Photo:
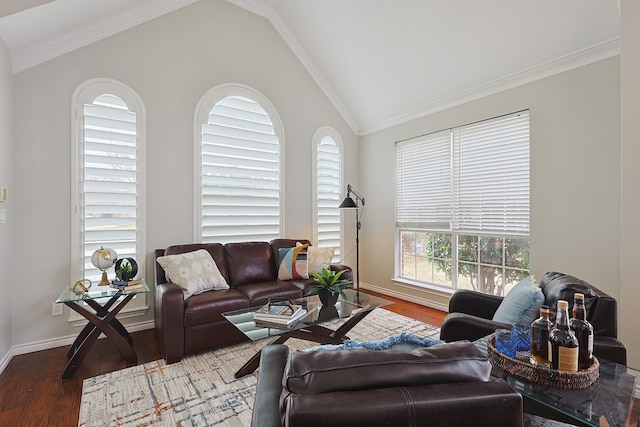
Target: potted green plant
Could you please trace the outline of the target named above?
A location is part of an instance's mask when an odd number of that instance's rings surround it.
[[[309,287],[309,291],[308,295],[312,295],[317,293],[323,305],[329,306],[337,304],[336,303],[340,295],[345,300],[347,297],[343,289],[352,287],[352,282],[348,280],[339,278],[348,270],[342,270],[337,272],[323,267],[320,273],[312,273],[314,279]]]
[[[115,265],[116,279],[120,281],[129,281],[133,279],[137,273],[137,265],[132,258],[125,258],[121,259],[118,259]]]

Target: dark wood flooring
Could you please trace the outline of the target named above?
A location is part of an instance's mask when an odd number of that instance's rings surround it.
[[[15,356],[0,377],[0,426],[4,427],[77,426],[80,407],[83,379],[132,366],[122,358],[116,348],[106,339],[100,339],[90,351],[72,379],[60,380],[66,363],[66,356],[69,346],[62,347]],[[374,294],[396,302],[386,309],[437,326],[441,325],[446,313],[424,307],[420,305],[382,295]],[[131,333],[138,358],[138,363],[145,363],[162,358],[154,329]]]

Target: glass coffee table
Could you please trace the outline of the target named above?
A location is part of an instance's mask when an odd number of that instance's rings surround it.
[[[522,395],[525,412],[533,414],[578,426],[593,427],[608,426],[613,427],[636,426],[637,419],[631,419],[637,380],[640,372],[622,365],[603,359],[598,359],[600,364],[599,371],[599,378],[592,384],[586,388],[569,390],[556,388],[535,383],[514,376],[495,366],[492,371],[492,376],[503,379]],[[473,343],[480,349],[486,351],[486,337]]]
[[[295,304],[301,305],[307,310],[307,314],[289,327],[265,326],[254,322],[254,314],[261,306],[227,312],[222,315],[250,339],[256,341],[271,338],[273,339],[265,345],[274,344],[283,344],[290,338],[296,338],[323,344],[339,344],[348,339],[346,334],[376,308],[390,305],[394,303],[378,297],[349,289],[345,290],[347,300],[340,298],[334,306],[322,306],[317,295],[291,300]],[[235,374],[236,378],[242,377],[255,371],[259,365],[261,351],[259,351],[242,366]],[[334,320],[344,321],[334,330],[321,325]]]

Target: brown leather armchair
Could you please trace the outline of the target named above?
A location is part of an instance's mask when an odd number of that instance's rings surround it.
[[[554,317],[558,299],[567,300],[572,307],[574,293],[584,293],[588,315],[587,320],[591,323],[594,329],[594,353],[596,357],[613,361],[620,364],[626,365],[626,348],[617,338],[617,304],[616,300],[604,292],[584,281],[566,274],[555,272],[547,272],[540,281],[540,287],[544,295],[544,304],[549,306]],[[494,314],[504,297],[485,294],[469,290],[458,290],[453,295],[449,303],[449,312],[442,325],[440,338],[447,342],[462,340],[474,341],[492,333],[497,329],[512,327],[492,320]]]
[[[267,345],[262,351],[256,396],[253,410],[252,427],[301,426],[307,427],[322,426],[342,427],[371,426],[444,426],[464,425],[485,426],[522,426],[522,398],[504,381],[490,377],[491,365],[485,356],[469,342],[459,342],[406,351],[400,350],[368,350],[364,349],[290,352],[285,345]]]

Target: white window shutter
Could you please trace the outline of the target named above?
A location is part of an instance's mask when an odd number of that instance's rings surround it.
[[[136,257],[137,191],[137,156],[136,114],[128,110],[127,105],[118,97],[106,94],[97,97],[93,103],[84,105],[84,125],[82,190],[83,198],[83,245],[85,278],[99,281],[101,273],[91,263],[91,254],[101,246],[110,247],[118,253],[119,258],[128,257]]]
[[[280,149],[279,140],[269,115],[256,101],[240,96],[229,96],[216,103],[209,114],[208,123],[202,125],[202,231],[202,242],[266,241],[279,237],[280,231]]]
[[[316,145],[316,175],[317,219],[317,244],[321,247],[336,247],[334,259],[339,259],[341,239],[340,212],[338,208],[340,202],[341,172],[341,155],[340,148],[331,136],[326,136]]]

